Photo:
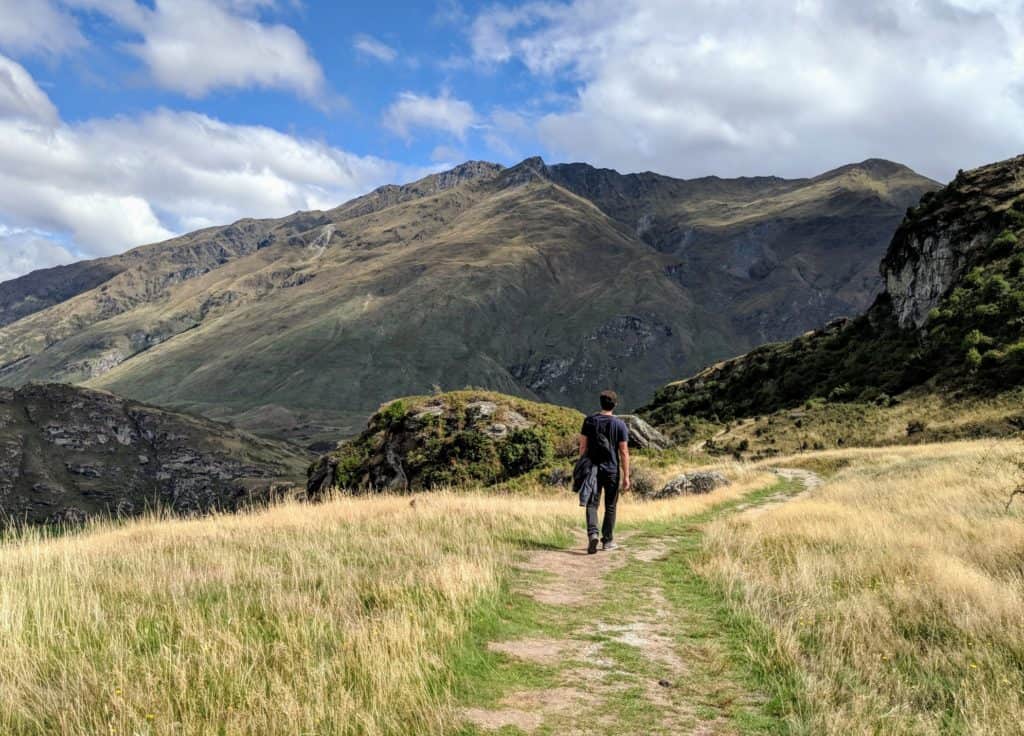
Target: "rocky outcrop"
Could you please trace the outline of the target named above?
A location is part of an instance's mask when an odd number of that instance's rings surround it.
[[[675,497],[682,495],[703,495],[730,484],[729,480],[722,474],[714,471],[708,472],[701,471],[680,475],[671,480],[650,498],[656,500]]]
[[[665,450],[673,445],[671,440],[639,416],[635,415],[620,415],[620,419],[625,422],[629,431],[629,446],[634,449]]]
[[[224,425],[127,401],[108,393],[55,384],[26,386],[18,390],[0,389],[0,517],[7,522],[50,523],[76,521],[96,515],[123,516],[158,508],[187,514],[219,509],[230,510],[267,497],[297,479],[306,461],[302,451],[283,444],[261,440]]]
[[[365,431],[359,437],[342,443],[337,450],[324,456],[310,469],[306,492],[316,498],[335,488],[350,492],[400,492],[466,484],[487,485],[547,467],[555,460],[572,457],[576,451],[575,439],[584,416],[574,410],[532,402],[491,392],[465,390],[424,397],[408,397],[385,404],[370,420]]]
[[[923,328],[931,311],[965,273],[975,256],[986,248],[1005,225],[1004,214],[1024,192],[1024,156],[961,173],[946,189],[923,198],[920,206],[910,212],[895,236],[881,267],[887,293],[900,326],[906,328]]]

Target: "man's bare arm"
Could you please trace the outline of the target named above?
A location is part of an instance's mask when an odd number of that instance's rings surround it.
[[[627,441],[618,443],[618,449],[620,460],[620,465],[622,470],[623,488],[628,491],[631,487],[630,470],[630,455]]]
[[[580,434],[578,439],[579,449],[579,456],[581,457],[585,455],[587,451],[588,445],[588,439],[586,435]]]

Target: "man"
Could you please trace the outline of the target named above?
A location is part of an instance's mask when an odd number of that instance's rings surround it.
[[[627,490],[631,487],[630,476],[630,461],[628,445],[628,429],[624,422],[612,414],[619,398],[613,390],[602,391],[599,397],[601,412],[588,416],[584,421],[579,439],[580,457],[587,456],[597,469],[597,488],[586,504],[586,515],[588,535],[588,554],[596,554],[598,546],[599,534],[597,519],[599,502],[603,491],[605,498],[605,510],[600,532],[600,540],[604,550],[614,550],[617,546],[614,541],[614,529],[616,518],[616,509],[621,479],[623,488]]]

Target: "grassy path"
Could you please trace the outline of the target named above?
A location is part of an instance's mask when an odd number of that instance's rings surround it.
[[[464,701],[475,705],[466,708],[460,734],[698,734],[705,735],[785,733],[781,710],[790,693],[778,687],[779,673],[764,673],[746,653],[754,640],[766,646],[769,638],[735,611],[720,591],[715,590],[697,572],[705,523],[726,513],[757,513],[762,506],[777,503],[821,482],[808,471],[780,471],[778,483],[699,515],[623,528],[620,550],[587,556],[584,533],[577,531],[562,544],[533,551],[523,563],[503,608],[479,627],[477,643],[484,653],[466,658]]]

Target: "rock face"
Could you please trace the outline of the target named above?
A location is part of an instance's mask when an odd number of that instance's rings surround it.
[[[37,523],[81,520],[94,515],[132,515],[157,506],[180,513],[193,513],[216,509],[232,509],[269,496],[273,486],[290,483],[299,477],[307,460],[299,449],[259,439],[220,424],[127,401],[104,392],[54,384],[26,386],[18,390],[0,389],[0,515],[6,521]]]
[[[639,416],[633,415],[619,415],[621,419],[625,422],[629,431],[629,447],[637,449],[665,450],[673,445],[671,440]]]
[[[532,402],[491,392],[467,390],[425,397],[408,397],[390,402],[371,418],[366,429],[358,438],[342,443],[335,452],[325,455],[310,469],[306,491],[312,496],[321,496],[333,488],[351,492],[401,492],[473,483],[479,485],[511,479],[575,454],[575,438],[584,417],[574,410]]]
[[[674,497],[682,495],[703,495],[730,484],[729,480],[719,472],[694,472],[680,475],[669,482],[651,497],[655,500]]]
[[[1024,156],[961,173],[951,186],[939,193],[926,195],[919,206],[899,229],[880,268],[900,327],[923,327],[930,312],[964,274],[968,265],[977,252],[987,246],[1005,225],[1003,214],[1021,194],[1024,178]]]
[[[876,266],[905,209],[937,184],[897,164],[870,160],[809,179],[751,178],[682,180],[651,173],[625,175],[580,164],[552,165],[530,158],[511,168],[476,161],[400,186],[387,186],[332,209],[210,228],[101,261],[31,275],[0,286],[0,386],[52,380],[104,389],[132,398],[231,421],[242,428],[316,447],[359,432],[378,405],[392,397],[471,385],[564,406],[589,407],[600,389],[615,387],[626,410],[647,400],[653,390],[680,375],[770,340],[789,338],[838,315],[865,309],[881,286]]]

